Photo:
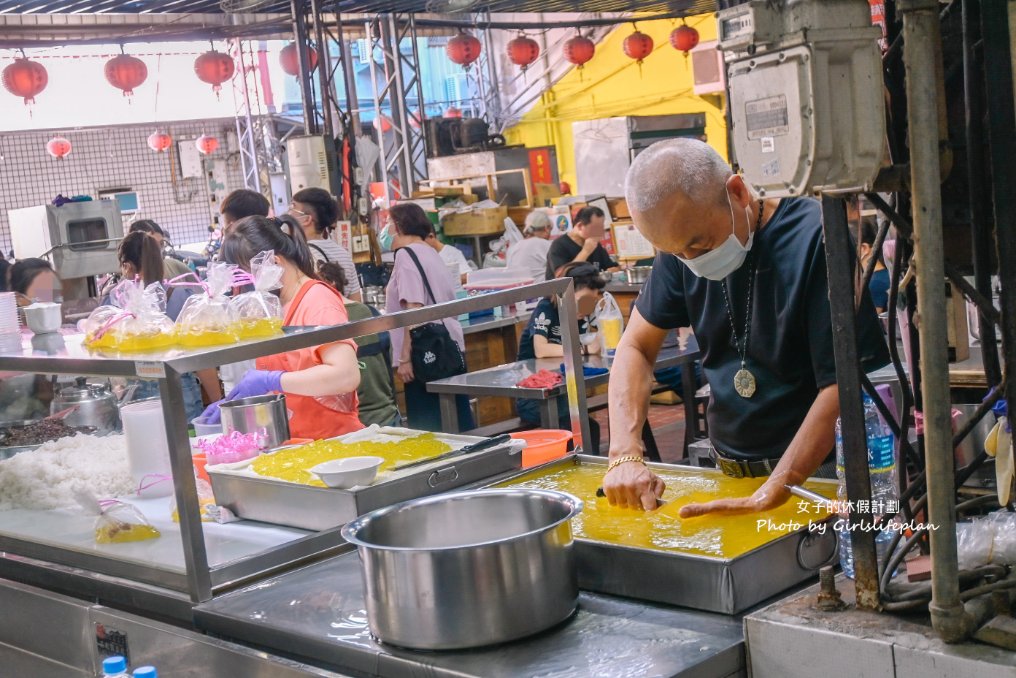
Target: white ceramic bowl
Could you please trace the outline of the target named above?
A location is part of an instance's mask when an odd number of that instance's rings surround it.
[[[375,478],[384,459],[376,456],[357,456],[323,462],[309,470],[319,477],[329,487],[340,489],[347,489],[357,486],[370,484]]]
[[[43,302],[37,302],[23,308],[26,323],[34,334],[44,334],[57,331],[62,323],[62,308],[60,304]]]

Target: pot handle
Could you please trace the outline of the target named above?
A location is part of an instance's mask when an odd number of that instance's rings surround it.
[[[428,478],[428,484],[431,488],[435,488],[439,485],[457,480],[459,476],[458,472],[455,466],[445,468],[432,472]]]

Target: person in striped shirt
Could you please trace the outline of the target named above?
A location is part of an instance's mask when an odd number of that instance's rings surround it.
[[[335,227],[339,213],[338,205],[333,197],[324,189],[316,188],[306,188],[296,193],[293,197],[289,212],[297,220],[304,232],[309,247],[316,264],[327,263],[337,263],[342,267],[346,277],[347,284],[342,292],[346,297],[355,301],[362,301],[361,287],[351,253],[332,239],[331,234]]]

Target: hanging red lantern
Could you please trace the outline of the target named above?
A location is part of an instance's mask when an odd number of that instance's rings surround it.
[[[23,98],[26,106],[34,103],[34,97],[43,91],[48,83],[48,74],[45,68],[39,63],[22,57],[17,59],[11,64],[4,68],[2,78],[5,89],[12,94]]]
[[[699,33],[695,28],[691,27],[686,24],[682,24],[671,32],[670,37],[670,42],[674,49],[683,52],[685,57],[687,58],[689,51],[698,45],[700,38]]]
[[[562,196],[568,196],[572,194],[572,189],[570,184],[566,181],[561,181],[559,184],[559,191]]]
[[[379,130],[382,134],[391,131],[393,126],[391,120],[386,116],[380,115],[374,119],[372,123],[375,129]]]
[[[200,153],[207,155],[211,154],[219,147],[219,140],[213,136],[203,135],[196,140],[196,146]]]
[[[623,41],[623,52],[630,58],[634,59],[640,65],[647,56],[652,53],[654,46],[652,38],[648,35],[637,30],[629,36]]]
[[[507,44],[507,52],[509,60],[520,67],[524,71],[537,59],[540,53],[540,49],[538,43],[534,40],[524,35],[520,35]]]
[[[72,149],[72,145],[66,138],[60,137],[54,137],[47,142],[46,147],[47,152],[53,157],[60,160],[69,155]]]
[[[133,96],[133,89],[144,83],[147,78],[148,70],[144,62],[138,58],[125,54],[120,54],[107,61],[104,68],[104,73],[108,82],[115,87],[122,90],[125,97]]]
[[[461,110],[456,107],[452,106],[444,110],[443,117],[446,118],[462,118],[463,114]]]
[[[288,75],[295,76],[299,76],[299,68],[297,47],[295,42],[291,42],[283,48],[280,54],[280,64],[282,68]],[[318,54],[316,49],[309,45],[304,45],[305,57],[310,72],[314,71],[318,63]]]
[[[213,90],[218,96],[221,89],[221,85],[233,76],[235,69],[235,65],[232,58],[228,55],[217,51],[213,49],[198,56],[194,63],[195,73],[200,80],[213,86]]]
[[[590,39],[580,34],[566,41],[563,49],[566,60],[575,65],[578,69],[582,69],[585,63],[589,62],[593,57],[595,53],[595,43]]]
[[[465,32],[461,32],[449,40],[446,46],[446,53],[450,60],[468,69],[472,63],[476,61],[479,57],[481,52],[481,42],[475,37]]]
[[[157,131],[150,135],[147,140],[148,146],[154,151],[161,153],[168,149],[172,144],[172,137],[167,133]]]

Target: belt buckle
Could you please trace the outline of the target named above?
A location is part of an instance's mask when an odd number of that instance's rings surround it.
[[[722,457],[717,454],[717,460],[719,461],[721,469],[724,473],[726,475],[733,478],[744,478],[745,474],[744,470],[740,462]]]

